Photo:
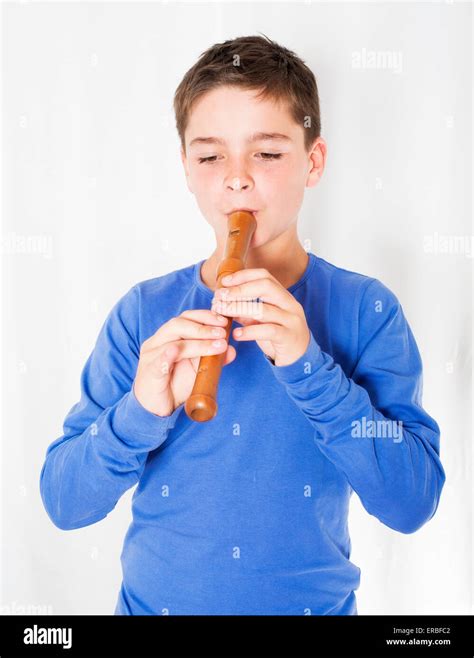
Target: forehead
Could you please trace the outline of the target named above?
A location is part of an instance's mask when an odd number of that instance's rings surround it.
[[[203,142],[199,138],[213,136],[225,141],[238,140],[249,141],[259,135],[263,138],[264,134],[286,136],[287,140],[280,141],[296,140],[298,127],[290,114],[287,101],[257,98],[259,91],[226,86],[221,86],[206,93],[195,102],[191,110],[186,131],[186,141],[195,145]]]

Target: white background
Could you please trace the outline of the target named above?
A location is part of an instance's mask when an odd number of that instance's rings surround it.
[[[320,93],[323,136],[328,144],[327,168],[320,185],[307,191],[299,219],[299,235],[306,248],[336,265],[378,278],[398,296],[418,344],[424,364],[424,406],[441,426],[441,459],[448,476],[436,516],[413,535],[398,534],[367,514],[354,494],[351,510],[352,561],[362,569],[361,587],[356,592],[359,614],[470,614],[472,585],[471,389],[472,153],[472,5],[468,3],[150,3],[54,3],[19,2],[2,4],[2,245],[3,259],[1,519],[1,613],[10,614],[26,611],[61,614],[113,614],[121,580],[120,551],[130,519],[131,488],[108,517],[93,526],[62,532],[50,522],[39,495],[39,476],[48,445],[62,434],[62,421],[79,396],[79,376],[110,307],[136,282],[182,268],[210,255],[215,239],[185,184],[172,108],[173,93],[185,72],[212,43],[261,32],[297,53],[315,73]],[[425,245],[437,235],[463,238],[465,253],[429,253]],[[391,67],[354,68],[354,58],[370,51],[396,54]],[[24,253],[14,239],[39,240]]]

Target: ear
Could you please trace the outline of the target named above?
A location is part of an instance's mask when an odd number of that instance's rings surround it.
[[[308,169],[308,173],[306,181],[306,187],[312,187],[316,186],[323,174],[327,156],[327,145],[324,139],[319,136],[314,143],[311,151],[309,155]]]
[[[192,194],[194,194],[193,190],[191,186],[190,181],[189,171],[187,158],[184,151],[182,147],[181,146],[180,153],[181,159],[184,169],[184,171],[186,179],[187,186],[189,190]]]

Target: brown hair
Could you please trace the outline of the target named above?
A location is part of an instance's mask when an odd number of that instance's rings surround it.
[[[186,73],[176,90],[174,98],[174,108],[177,129],[183,150],[185,153],[185,132],[193,104],[205,93],[221,85],[231,85],[253,90],[261,90],[257,98],[288,102],[291,116],[305,131],[304,143],[308,153],[321,131],[321,123],[318,91],[315,76],[305,63],[293,52],[281,46],[265,36],[244,36],[215,44],[201,54],[198,60]]]

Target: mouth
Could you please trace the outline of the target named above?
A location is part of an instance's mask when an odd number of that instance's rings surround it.
[[[244,211],[251,213],[255,216],[259,211],[254,209],[246,208],[235,208],[224,214],[229,215],[235,212]]]

